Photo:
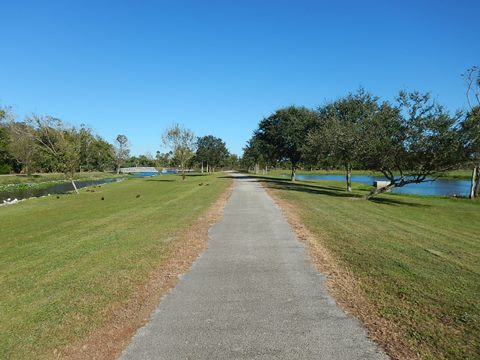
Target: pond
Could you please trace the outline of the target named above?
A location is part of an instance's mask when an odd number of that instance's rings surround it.
[[[37,188],[39,187],[25,187],[18,189],[4,190],[0,191],[0,203],[3,203],[4,200],[11,199],[15,199],[20,200],[32,197],[38,197],[45,196],[49,194],[63,194],[75,190],[70,182],[63,182],[61,183],[53,183],[45,187]],[[124,178],[109,178],[105,179],[89,180],[84,180],[74,181],[78,189],[82,188],[95,185],[99,185],[109,183],[116,182],[124,180]]]
[[[456,180],[438,179],[434,181],[417,184],[409,184],[400,188],[393,189],[392,193],[442,196],[460,196],[467,197],[470,189],[470,180]],[[297,175],[297,180],[332,180],[345,182],[345,176],[341,175]],[[364,184],[373,185],[373,181],[383,181],[387,180],[386,178],[377,176],[359,175],[352,175],[352,182]]]
[[[140,177],[147,177],[163,175],[172,175],[177,174],[177,171],[169,170],[168,171],[156,172],[146,172],[148,171],[142,172],[138,172],[132,173],[133,176]]]

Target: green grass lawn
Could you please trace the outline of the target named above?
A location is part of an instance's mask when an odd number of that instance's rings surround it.
[[[412,347],[420,350],[424,358],[435,359],[479,359],[480,353],[480,201],[461,199],[384,194],[375,201],[367,201],[360,198],[368,187],[356,184],[354,196],[347,195],[341,182],[327,181],[290,183],[285,180],[271,178],[268,183],[276,189],[278,195],[296,206],[305,224],[339,260],[343,267],[354,273],[362,289],[381,315],[396,324]]]
[[[48,182],[55,181],[70,181],[65,174],[61,173],[43,173],[39,174],[33,174],[30,176],[19,174],[0,175],[0,186],[4,185],[13,184],[25,184],[29,183],[32,184]],[[122,174],[118,176],[116,173],[108,172],[101,172],[95,171],[93,172],[84,172],[76,173],[74,177],[75,180],[95,179],[110,178],[119,176],[123,177],[127,176]]]
[[[184,181],[177,175],[140,179],[132,179],[95,188],[95,192],[87,192],[84,188],[79,195],[65,195],[29,200],[23,203],[0,208],[0,359],[36,359],[53,357],[53,351],[84,338],[104,322],[107,310],[114,304],[125,302],[132,296],[134,289],[145,282],[148,274],[168,257],[177,236],[182,230],[194,223],[199,216],[227,187],[229,180],[216,175],[190,176]],[[198,186],[202,181],[210,186]]]

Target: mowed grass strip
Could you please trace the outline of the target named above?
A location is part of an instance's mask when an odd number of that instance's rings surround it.
[[[14,174],[4,175],[0,175],[0,185],[15,184],[40,183],[44,182],[59,181],[71,181],[65,174],[61,173],[43,173],[41,174],[34,174],[30,176]],[[105,178],[122,177],[127,177],[128,175],[121,174],[119,176],[115,173],[109,172],[105,172],[94,171],[90,172],[81,172],[74,174],[74,180],[101,179]]]
[[[290,183],[284,179],[266,179],[280,197],[295,205],[305,224],[335,256],[340,261],[342,266],[353,273],[369,299],[376,307],[380,315],[392,321],[399,329],[412,348],[419,350],[424,359],[480,359],[480,202],[462,199],[385,194],[375,201],[366,201],[360,198],[367,188],[358,184],[352,196],[344,193],[344,183],[331,181],[317,181]]]
[[[94,188],[95,193],[83,189],[79,195],[64,195],[30,200],[20,204],[0,208],[0,358],[30,359],[52,358],[55,351],[80,340],[102,325],[112,305],[127,302],[135,289],[146,281],[148,274],[169,256],[172,246],[183,229],[187,228],[213,203],[229,184],[229,180],[218,176],[190,176],[184,181],[177,175],[140,179],[131,179]]]

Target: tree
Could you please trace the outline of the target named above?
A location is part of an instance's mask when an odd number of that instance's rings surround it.
[[[230,154],[227,161],[229,169],[238,169],[240,163],[240,159],[239,159],[238,155],[234,154]]]
[[[137,156],[133,156],[129,158],[126,162],[127,167],[128,166],[132,166],[136,167],[141,166],[153,167],[157,166],[157,162],[156,161],[151,154],[147,152],[147,153]]]
[[[249,140],[247,144],[243,149],[244,152],[241,160],[243,167],[244,165],[247,169],[254,168],[255,173],[258,175],[260,168],[264,168],[267,173],[268,167],[275,165],[276,159],[275,148],[271,145],[260,139],[259,134],[254,134],[254,136]]]
[[[215,137],[211,135],[200,137],[197,140],[196,148],[197,148],[195,157],[197,161],[201,163],[203,173],[203,164],[205,163],[207,166],[207,171],[214,172],[217,167],[224,165],[227,161],[229,154],[225,143],[222,139]]]
[[[117,173],[118,175],[120,172],[120,168],[124,162],[128,159],[129,155],[130,152],[128,143],[128,139],[125,135],[121,134],[120,134],[116,137],[115,142],[115,157],[116,161]]]
[[[6,148],[9,154],[14,157],[17,162],[21,164],[23,172],[29,176],[31,175],[39,161],[40,154],[38,145],[36,141],[36,137],[35,130],[27,124],[23,122],[19,122],[11,121],[6,128],[8,133],[8,143],[6,144]]]
[[[466,154],[467,163],[471,165],[473,169],[472,172],[471,184],[469,196],[472,199],[478,198],[480,189],[480,106],[476,106],[469,111],[462,125]]]
[[[189,162],[193,157],[195,153],[196,147],[196,138],[194,134],[190,129],[186,129],[182,126],[178,124],[174,124],[174,125],[166,130],[162,137],[162,141],[164,145],[172,150],[174,158],[180,167],[182,172],[182,179],[185,180],[186,174],[186,168]]]
[[[367,147],[363,149],[362,154],[366,167],[383,173],[390,182],[386,187],[373,189],[366,197],[369,198],[388,190],[414,183],[433,181],[443,173],[458,166],[462,160],[462,140],[459,127],[459,121],[461,114],[449,115],[444,108],[430,99],[430,95],[417,92],[406,93],[401,91],[397,99],[397,107],[392,107],[387,102],[383,104],[375,116],[367,118],[365,135]]]
[[[26,118],[25,122],[33,131],[33,138],[38,147],[45,153],[53,157],[57,163],[57,170],[64,173],[70,180],[77,194],[78,192],[74,179],[75,172],[79,171],[80,161],[80,154],[81,142],[79,132],[73,127],[69,127],[60,119],[49,116],[42,116],[34,115]]]
[[[0,174],[7,174],[11,172],[15,168],[17,164],[10,151],[9,146],[11,142],[8,126],[9,122],[13,119],[12,111],[6,107],[4,108],[0,108]]]
[[[43,116],[34,115],[28,117],[22,122],[11,121],[8,126],[10,132],[11,140],[9,148],[12,153],[24,166],[24,171],[30,174],[33,160],[39,157],[50,157],[55,165],[55,169],[62,172],[70,178],[75,191],[78,193],[73,177],[76,171],[78,171],[80,160],[80,137],[75,128],[66,126],[61,120],[50,116]]]
[[[160,167],[167,167],[171,166],[173,154],[174,153],[170,151],[165,153],[162,153],[159,151],[156,152],[155,161],[155,166],[159,168]]]
[[[304,155],[304,148],[305,136],[315,124],[317,117],[315,112],[304,107],[299,107],[291,106],[286,108],[280,109],[270,116],[260,121],[259,126],[253,137],[262,144],[264,149],[267,147],[270,149],[272,156],[276,161],[289,161],[291,168],[291,181],[295,181],[295,177],[298,166]]]
[[[469,195],[471,199],[477,198],[479,193],[480,183],[480,123],[480,67],[476,66],[473,66],[462,75],[466,83],[466,95],[469,111],[463,125],[466,143],[467,157],[468,161],[472,166],[472,170],[471,187]]]
[[[115,153],[113,145],[97,135],[94,140],[89,147],[89,154],[88,158],[89,160],[88,165],[90,169],[94,169],[99,171],[103,171],[115,168],[115,162],[114,153]]]
[[[258,139],[254,136],[248,141],[247,145],[243,148],[242,165],[248,170],[253,167],[255,169],[255,173],[258,173],[258,165],[262,157]]]
[[[366,119],[373,116],[378,109],[377,99],[361,89],[355,94],[351,94],[332,103],[318,109],[319,116],[319,120],[318,124],[315,128],[307,137],[307,150],[304,151],[309,154],[321,154],[324,161],[328,159],[333,162],[340,165],[345,169],[346,175],[346,191],[351,193],[351,174],[353,167],[361,162],[361,155],[365,146],[364,126]]]
[[[471,111],[475,107],[480,105],[480,66],[473,66],[467,70],[462,76],[466,83],[466,96],[468,105]],[[474,99],[472,102],[472,98]]]

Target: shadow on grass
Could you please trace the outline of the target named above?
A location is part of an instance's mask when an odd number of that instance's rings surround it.
[[[398,199],[394,199],[389,197],[376,197],[369,200],[370,201],[374,203],[393,206],[407,206],[421,208],[427,208],[432,206],[430,205],[412,202],[410,202]]]
[[[304,181],[292,182],[288,179],[271,178],[262,176],[252,175],[234,175],[230,176],[224,176],[224,178],[247,179],[251,179],[266,184],[268,187],[279,190],[295,191],[343,198],[347,198],[363,200],[364,196],[368,193],[368,189],[362,189],[360,193],[356,192],[352,193],[347,193],[343,187],[329,186],[324,186],[317,182]],[[363,201],[369,201],[373,203],[392,206],[428,207],[432,206],[430,205],[408,201],[408,199],[401,199],[388,197],[388,195],[382,195],[372,199]]]
[[[153,179],[148,179],[145,181],[152,182],[174,182],[177,180],[169,179],[155,179],[151,178]]]
[[[207,176],[210,174],[206,173],[202,174],[203,173],[195,173],[193,174],[186,174],[186,177],[198,177]],[[181,173],[177,174],[181,176]]]
[[[232,179],[230,178],[237,179],[256,179],[256,177],[255,176],[245,175],[236,175],[232,174],[232,175],[221,176],[218,178],[225,178]]]
[[[281,190],[296,191],[314,194],[345,198],[355,198],[359,199],[362,198],[362,194],[352,193],[348,193],[344,191],[339,187],[323,186],[319,184],[312,185],[304,182],[292,182],[289,180],[278,179],[264,178],[260,177],[256,179],[260,182],[266,183],[270,188]]]

